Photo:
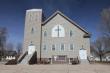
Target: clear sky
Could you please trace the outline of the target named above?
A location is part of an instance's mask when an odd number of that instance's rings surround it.
[[[0,27],[7,27],[8,31],[8,39],[7,37],[8,41],[9,41],[13,43],[22,42],[23,40],[24,27],[25,17],[25,12],[27,9],[36,8],[42,8],[43,10],[44,15],[47,17],[48,17],[57,10],[59,10],[67,16],[73,20],[77,23],[82,27],[83,27],[92,34],[91,40],[93,41],[94,40],[98,37],[98,29],[97,31],[98,24],[100,24],[101,19],[100,15],[102,10],[105,8],[109,8],[110,6],[110,0],[0,0]]]

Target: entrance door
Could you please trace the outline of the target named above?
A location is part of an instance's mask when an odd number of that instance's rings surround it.
[[[54,55],[53,58],[53,63],[61,64],[66,63],[67,63],[67,56],[65,55]]]
[[[66,56],[64,55],[60,55],[58,56],[57,56],[56,60],[59,61],[66,61]]]
[[[35,46],[34,45],[30,45],[29,47],[28,45],[28,54],[33,54],[35,51]]]
[[[87,59],[87,51],[84,49],[80,49],[79,51],[79,55],[80,59]]]

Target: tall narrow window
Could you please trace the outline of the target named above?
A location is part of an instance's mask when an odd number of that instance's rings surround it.
[[[52,28],[52,37],[64,37],[65,36],[65,32],[64,27],[63,27],[60,25],[56,25],[56,26]]]
[[[70,51],[73,51],[74,47],[74,45],[72,44],[70,44]]]
[[[55,51],[55,45],[52,45],[52,51]]]
[[[31,34],[35,33],[34,32],[34,28],[31,29]]]
[[[47,32],[45,30],[44,32],[44,37],[48,36],[47,35]]]
[[[43,49],[46,50],[46,45],[44,45]]]
[[[61,51],[64,51],[64,44],[61,44]]]
[[[70,32],[70,37],[72,37],[73,33],[71,29]]]

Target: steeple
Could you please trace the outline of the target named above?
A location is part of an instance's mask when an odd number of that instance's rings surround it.
[[[37,52],[37,58],[40,58],[40,54],[41,44],[41,31],[42,17],[42,9],[28,9],[30,10],[26,10],[25,26],[24,35],[24,39],[23,52],[26,52],[28,50],[28,46],[32,44],[33,44],[33,47],[34,45]]]

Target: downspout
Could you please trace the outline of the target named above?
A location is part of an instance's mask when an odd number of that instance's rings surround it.
[[[41,57],[42,53],[42,49],[41,51],[42,45],[42,23],[41,26],[41,32],[40,43],[40,62],[41,64],[41,59],[42,55]]]

